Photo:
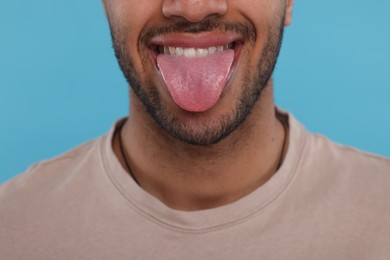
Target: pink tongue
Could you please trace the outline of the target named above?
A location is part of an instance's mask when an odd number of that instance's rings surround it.
[[[185,110],[193,112],[203,112],[215,105],[217,102],[227,81],[229,72],[234,58],[234,50],[227,50],[203,57],[192,57],[190,58],[182,56],[160,55],[157,58],[157,64],[162,74],[164,80],[173,99],[178,106]]]

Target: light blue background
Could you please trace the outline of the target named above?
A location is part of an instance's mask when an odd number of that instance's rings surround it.
[[[117,118],[127,115],[127,87],[114,57],[104,13],[99,1],[60,0],[10,1],[1,0],[0,11],[0,183],[23,171],[32,163],[55,156],[79,144],[105,133]],[[293,25],[286,31],[284,45],[275,76],[276,90],[276,102],[282,107],[290,111],[311,131],[321,133],[340,143],[356,146],[361,149],[390,157],[390,80],[389,76],[390,36],[388,13],[390,2],[386,0],[367,1],[353,0],[302,1],[296,0]]]

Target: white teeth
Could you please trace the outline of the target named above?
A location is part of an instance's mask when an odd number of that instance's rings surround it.
[[[229,48],[228,44],[224,46],[212,46],[208,48],[190,48],[176,47],[168,46],[160,47],[160,49],[164,54],[176,56],[195,57],[202,57],[219,52],[229,49]]]
[[[174,47],[169,47],[169,53],[167,52],[163,52],[166,54],[175,55],[176,51],[176,48]]]
[[[203,49],[199,48],[195,50],[197,51],[196,52],[197,56],[203,57],[208,55],[209,53],[207,49]]]
[[[193,48],[185,48],[184,51],[184,56],[187,57],[195,57],[196,55],[196,50]]]
[[[183,56],[184,54],[184,48],[178,47],[176,49],[176,53],[174,53],[178,56]]]
[[[209,54],[214,54],[217,50],[217,48],[215,47],[210,47],[208,48]]]

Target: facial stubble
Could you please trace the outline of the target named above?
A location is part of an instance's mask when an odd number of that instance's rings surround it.
[[[236,103],[235,107],[228,111],[204,123],[201,120],[196,127],[196,131],[192,126],[181,121],[164,105],[158,91],[151,78],[141,82],[140,77],[134,66],[133,60],[129,52],[128,43],[128,35],[127,30],[122,30],[111,27],[111,32],[114,50],[119,64],[122,71],[129,84],[136,95],[140,99],[147,111],[158,125],[160,129],[162,129],[170,136],[175,139],[192,145],[203,146],[213,145],[218,143],[240,127],[251,112],[263,91],[267,86],[273,73],[280,50],[283,36],[284,26],[284,19],[282,19],[281,24],[275,25],[269,25],[269,33],[260,56],[257,67],[257,73],[251,77],[248,69],[244,70],[242,84],[242,92]],[[254,27],[250,24],[242,24],[222,23],[212,18],[197,24],[193,24],[182,22],[168,27],[154,28],[144,31],[140,38],[138,49],[142,50],[142,46],[146,46],[146,42],[151,38],[161,34],[177,32],[186,32],[197,33],[215,30],[224,31],[231,31],[239,33],[243,36],[247,44],[254,45],[256,37],[256,32]],[[147,51],[140,51],[140,55],[144,65],[147,61]]]

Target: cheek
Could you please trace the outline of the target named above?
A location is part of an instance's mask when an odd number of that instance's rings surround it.
[[[116,22],[121,22],[124,20],[128,20],[129,18],[133,20],[141,21],[145,19],[149,16],[149,13],[153,12],[158,7],[161,11],[161,4],[158,4],[159,1],[147,0],[149,1],[129,0],[106,0],[104,3],[107,12],[111,19],[115,19]]]
[[[258,36],[266,35],[270,26],[274,25],[279,24],[284,15],[284,0],[243,0],[241,1],[231,1],[232,10],[237,10],[239,14],[249,21],[255,28]]]
[[[112,29],[118,34],[117,38],[121,37],[121,41],[123,42],[123,46],[128,55],[130,55],[134,64],[135,68],[138,72],[144,71],[143,62],[140,51],[141,51],[144,57],[145,50],[138,50],[139,38],[144,28],[161,14],[161,1],[156,1],[150,0],[146,1],[122,0],[112,0],[106,5],[107,9],[107,13]]]
[[[251,68],[257,68],[259,58],[264,47],[266,42],[275,28],[279,27],[284,16],[284,9],[283,0],[243,0],[241,1],[231,1],[232,9],[238,10],[239,14],[255,27],[256,35],[256,41],[249,51],[249,56],[253,57],[249,62],[248,66]]]

